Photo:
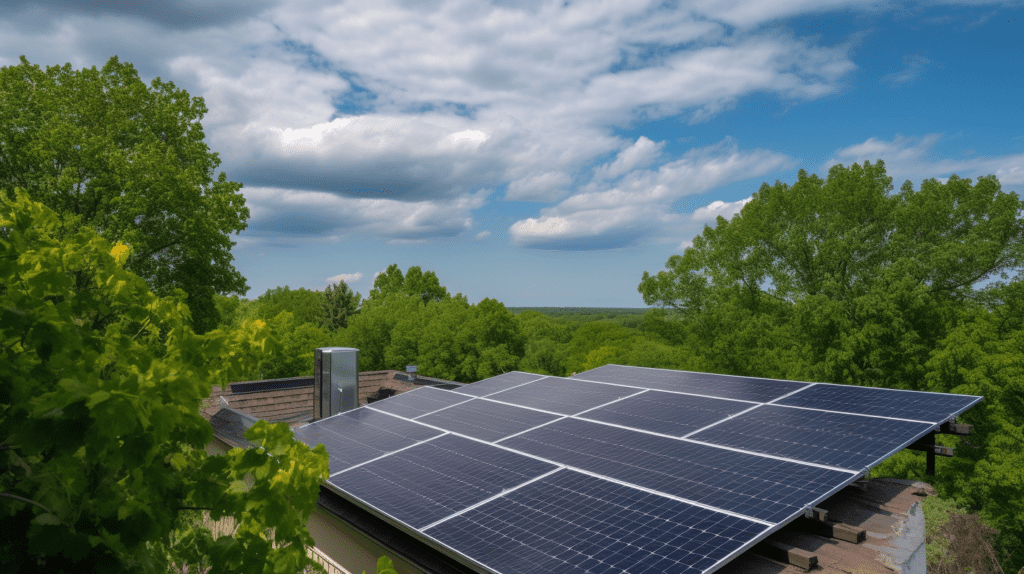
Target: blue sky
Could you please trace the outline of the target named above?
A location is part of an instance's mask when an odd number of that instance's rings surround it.
[[[324,2],[319,0],[80,2],[10,0],[0,5],[0,65],[14,65],[22,53],[35,65],[102,66],[113,54],[135,66],[146,81],[158,76],[204,98],[209,110],[202,125],[229,178],[241,182],[252,217],[233,250],[236,267],[248,278],[250,299],[279,284],[320,290],[339,278],[366,295],[376,274],[393,263],[433,270],[451,293],[462,292],[472,303],[490,296],[510,306],[643,307],[637,286],[644,271],[656,272],[719,215],[731,217],[763,182],[794,182],[799,168],[824,176],[832,164],[884,160],[896,190],[908,178],[917,189],[924,178],[998,176],[1005,191],[1020,191],[1024,182],[1024,1],[990,1],[695,0],[690,2],[497,0]]]

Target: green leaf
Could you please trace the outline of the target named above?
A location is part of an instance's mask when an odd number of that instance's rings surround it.
[[[87,407],[91,409],[100,403],[108,400],[111,396],[109,392],[100,390],[91,394],[86,404]]]
[[[54,515],[50,513],[45,512],[35,516],[32,521],[37,524],[42,525],[51,525],[55,526],[63,524],[62,523],[59,518]]]

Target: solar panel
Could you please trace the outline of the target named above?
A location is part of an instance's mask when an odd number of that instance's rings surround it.
[[[862,416],[822,411],[816,411],[769,405],[764,405],[690,436],[693,439],[778,456],[854,470],[862,470],[930,431],[933,424],[883,418],[866,419]]]
[[[613,572],[700,573],[766,530],[765,525],[651,494],[626,486],[568,470],[555,473],[424,531],[430,536],[455,549],[464,548],[470,557],[496,571],[508,574],[547,572],[556,573]]]
[[[470,398],[447,391],[431,387],[423,387],[374,402],[372,408],[376,410],[394,414],[407,418],[413,418],[470,400]]]
[[[556,415],[486,400],[475,399],[417,418],[417,421],[435,426],[448,431],[455,432],[484,441],[493,442],[551,421],[560,417]]]
[[[504,446],[549,460],[710,506],[766,521],[779,522],[799,511],[807,502],[826,493],[837,483],[851,477],[850,473],[816,467],[647,434],[586,421],[564,419],[501,442]]]
[[[367,409],[356,409],[300,427],[294,431],[294,438],[312,447],[323,443],[329,454],[329,472],[334,473],[441,434],[441,431],[410,421],[406,421]]]
[[[556,469],[555,465],[449,434],[431,440],[333,476],[329,479],[330,483],[415,528],[423,527],[511,487]]]
[[[615,365],[608,365],[576,374],[571,378],[628,385],[643,388],[695,394],[713,397],[760,402],[767,402],[810,385],[810,383],[734,376]]]
[[[817,384],[795,395],[779,400],[775,404],[850,413],[899,418],[936,423],[944,422],[969,408],[981,400],[981,397],[960,395],[829,384]]]
[[[543,375],[539,375],[514,371],[479,381],[459,388],[457,392],[474,396],[485,396],[526,383],[543,378]]]
[[[681,436],[698,430],[720,420],[756,406],[759,404],[705,397],[653,391],[649,391],[585,413],[582,418],[675,436]]]
[[[614,385],[595,384],[566,378],[552,377],[545,378],[490,395],[486,398],[494,400],[566,415],[576,414],[621,398],[636,394],[641,391],[636,389]]]
[[[711,572],[847,485],[862,473],[981,400],[977,397],[750,378],[610,365],[565,378],[512,372],[452,390],[421,388],[300,428],[295,435],[306,444],[324,443],[332,457],[329,489],[475,569],[500,574],[524,572]]]

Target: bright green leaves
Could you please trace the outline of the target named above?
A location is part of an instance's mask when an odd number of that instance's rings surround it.
[[[60,234],[72,234],[84,226],[96,230],[110,241],[121,240],[131,251],[120,249],[113,255],[122,266],[144,278],[152,290],[160,296],[171,296],[175,285],[186,285],[194,316],[190,324],[200,333],[210,330],[217,322],[212,293],[245,292],[245,280],[232,266],[230,233],[244,230],[249,215],[238,183],[228,181],[223,173],[213,178],[220,159],[205,144],[200,120],[207,109],[200,98],[192,98],[169,82],[154,81],[147,87],[132,66],[113,57],[100,69],[73,70],[70,65],[40,69],[23,58],[18,65],[0,68],[0,99],[5,103],[0,115],[0,191],[20,187],[55,211],[63,223]],[[62,276],[62,271],[43,268],[34,284],[42,289]]]
[[[327,468],[326,453],[295,442],[287,427],[258,428],[253,436],[267,449],[226,457],[208,457],[203,449],[212,437],[211,425],[197,414],[213,383],[239,379],[247,358],[281,350],[269,326],[253,324],[231,335],[217,331],[199,337],[189,326],[184,292],[158,299],[140,278],[125,270],[116,257],[123,254],[87,228],[67,235],[54,213],[17,191],[0,200],[0,312],[0,435],[5,446],[0,452],[7,472],[0,474],[0,490],[39,504],[4,499],[0,512],[5,527],[26,537],[17,544],[0,546],[7,561],[17,566],[41,561],[52,571],[156,571],[166,566],[166,550],[178,560],[205,552],[225,571],[301,568],[308,563],[303,545],[312,543],[304,526]],[[248,520],[242,537],[214,542],[209,535],[196,534],[178,552],[164,543],[189,499],[207,500],[216,514]],[[255,486],[243,494],[227,492],[232,482],[256,474]],[[271,527],[279,533],[277,550],[260,534]]]

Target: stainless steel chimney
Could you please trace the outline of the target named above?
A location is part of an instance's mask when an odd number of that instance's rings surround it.
[[[314,355],[314,421],[344,412],[358,407],[358,349],[339,347],[315,348]]]

